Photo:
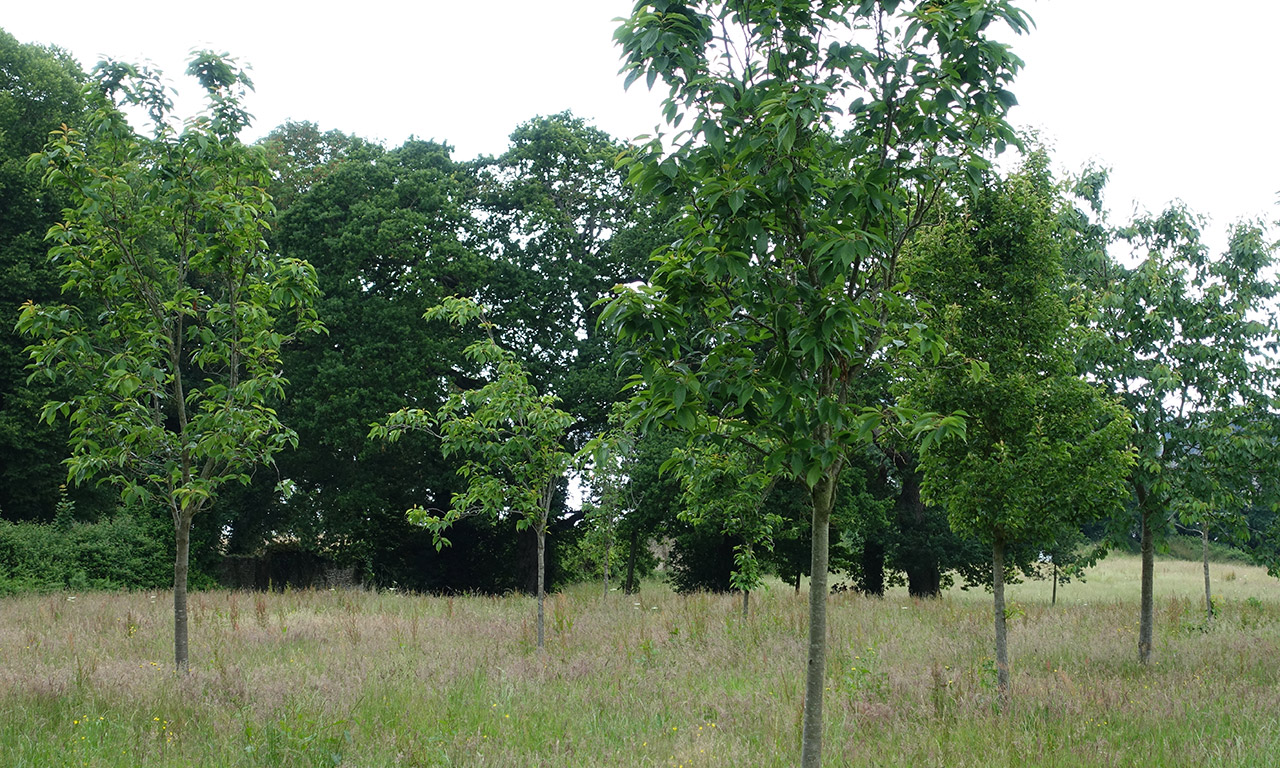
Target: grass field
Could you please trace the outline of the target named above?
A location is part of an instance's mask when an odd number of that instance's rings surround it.
[[[166,593],[43,595],[0,600],[0,766],[684,766],[787,766],[798,759],[806,598],[781,585],[753,598],[751,618],[742,620],[736,596],[678,596],[648,583],[638,599],[584,585],[549,599],[547,654],[534,651],[531,598],[439,598],[368,592],[202,593],[192,595],[192,673],[179,679],[170,671],[171,607]],[[996,713],[989,594],[954,591],[938,601],[914,601],[897,592],[878,600],[845,593],[832,597],[826,766],[1280,766],[1280,583],[1247,564],[1216,564],[1212,571],[1222,613],[1211,628],[1204,623],[1198,562],[1158,561],[1155,664],[1145,669],[1135,663],[1138,561],[1113,555],[1082,582],[1060,587],[1057,606],[1048,605],[1049,584],[1033,582],[1010,587],[1014,705],[1004,716]]]

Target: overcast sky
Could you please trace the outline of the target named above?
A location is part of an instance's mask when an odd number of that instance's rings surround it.
[[[632,0],[492,0],[341,3],[226,0],[205,4],[137,0],[127,4],[65,0],[55,4],[11,3],[0,15],[0,26],[23,42],[52,43],[67,49],[88,69],[103,55],[158,65],[188,94],[197,86],[181,76],[190,49],[211,47],[251,65],[257,89],[248,106],[257,118],[251,139],[287,120],[306,120],[396,146],[410,135],[448,141],[460,159],[503,152],[511,129],[533,116],[571,109],[620,139],[650,132],[660,120],[657,97],[638,85],[625,93],[617,76],[618,52],[612,43],[613,19],[630,11]],[[1221,242],[1221,228],[1244,215],[1280,220],[1280,149],[1277,32],[1280,28],[1280,4],[1264,0],[1220,0],[1212,5],[1188,0],[1025,0],[1038,26],[1032,35],[1010,39],[1027,66],[1013,88],[1021,103],[1011,115],[1017,124],[1037,127],[1054,146],[1059,167],[1074,171],[1090,160],[1113,169],[1109,200],[1115,219],[1125,219],[1136,206],[1155,211],[1176,198],[1214,219],[1212,241]]]

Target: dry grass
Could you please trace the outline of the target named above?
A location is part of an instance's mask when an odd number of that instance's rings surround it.
[[[192,596],[193,672],[180,680],[169,670],[170,607],[166,593],[59,595],[5,599],[0,612],[0,766],[785,766],[796,760],[801,706],[805,597],[780,586],[753,598],[753,615],[743,622],[736,596],[679,596],[650,584],[638,600],[585,585],[550,600],[548,653],[541,658],[533,648],[532,601],[526,598],[441,598],[365,592],[203,593]],[[994,711],[989,595],[970,591],[920,603],[897,593],[880,600],[845,594],[832,597],[826,765],[909,766],[1280,765],[1280,584],[1248,565],[1214,567],[1223,612],[1211,628],[1202,619],[1198,563],[1162,562],[1158,576],[1156,664],[1136,665],[1137,560],[1118,557],[1104,563],[1086,582],[1060,587],[1058,606],[1049,607],[1047,583],[1011,587],[1015,704],[1003,717]]]

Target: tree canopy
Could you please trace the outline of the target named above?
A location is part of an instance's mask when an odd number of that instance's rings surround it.
[[[813,500],[810,633],[801,765],[820,765],[826,638],[825,613],[829,520],[846,451],[888,423],[936,436],[959,428],[959,421],[925,418],[898,408],[891,415],[855,398],[858,378],[898,339],[927,355],[939,350],[919,323],[891,324],[889,309],[903,298],[896,271],[902,247],[922,223],[949,175],[975,173],[986,165],[976,150],[1012,137],[1002,115],[1015,101],[1005,87],[1022,62],[987,33],[997,23],[1025,31],[1027,16],[1007,2],[903,4],[896,2],[654,2],[639,2],[617,32],[629,81],[663,82],[670,91],[663,110],[674,135],[655,138],[626,160],[630,181],[679,207],[678,240],[654,255],[656,267],[644,284],[622,288],[604,316],[639,353],[637,422],[648,428],[660,423],[766,446],[765,470],[804,480]]]
[[[69,56],[56,49],[21,44],[7,33],[0,31],[0,304],[12,309],[27,301],[46,303],[58,301],[60,280],[48,258],[44,237],[68,201],[64,192],[43,186],[41,169],[29,167],[28,158],[43,148],[49,132],[62,126],[81,127],[88,110],[81,89],[86,76]],[[70,391],[41,381],[28,382],[25,372],[27,343],[8,323],[0,331],[0,453],[6,458],[0,468],[0,515],[9,520],[51,519],[66,475],[60,461],[67,456],[67,425],[45,423],[37,417],[44,402],[52,397],[65,397]],[[72,488],[70,498],[80,503],[81,513],[108,509],[111,501],[87,488]]]
[[[1007,696],[1009,683],[1003,587],[1008,547],[1020,545],[1045,551],[1083,523],[1118,513],[1126,497],[1124,481],[1131,464],[1129,414],[1074,372],[1060,251],[1053,235],[1055,192],[1044,153],[1031,153],[1021,170],[1004,178],[992,178],[962,207],[919,235],[912,249],[912,271],[918,291],[942,316],[934,318],[958,362],[924,368],[912,396],[925,408],[966,413],[966,439],[935,443],[921,453],[925,495],[947,510],[952,529],[991,546],[998,685]]]
[[[1199,218],[1178,204],[1157,215],[1140,215],[1126,227],[1111,229],[1101,215],[1105,173],[1085,173],[1074,188],[1084,205],[1071,210],[1077,300],[1089,331],[1080,348],[1081,368],[1101,386],[1118,397],[1134,416],[1137,460],[1129,479],[1137,509],[1143,565],[1138,654],[1144,664],[1152,651],[1155,544],[1175,519],[1188,524],[1219,525],[1243,538],[1243,512],[1271,491],[1259,479],[1259,470],[1271,465],[1274,446],[1277,328],[1274,248],[1259,225],[1243,221],[1233,229],[1226,252],[1214,256],[1202,242]]]
[[[32,376],[68,382],[71,395],[45,404],[43,419],[67,418],[71,425],[70,479],[77,483],[101,477],[121,486],[126,502],[157,497],[172,514],[176,538],[174,589],[176,667],[188,665],[186,595],[191,522],[228,482],[247,482],[254,467],[267,462],[296,439],[270,406],[284,395],[279,352],[292,334],[319,329],[313,307],[317,291],[314,269],[304,260],[275,258],[263,241],[270,205],[263,162],[236,138],[248,120],[239,103],[250,82],[230,59],[203,51],[188,68],[209,96],[209,111],[177,130],[171,117],[172,107],[160,74],[107,60],[95,68],[87,94],[93,108],[84,129],[59,128],[32,162],[45,170],[46,181],[66,190],[71,203],[47,236],[68,304],[24,304],[17,328],[31,339]],[[150,134],[138,133],[122,108],[142,108],[149,119]]]

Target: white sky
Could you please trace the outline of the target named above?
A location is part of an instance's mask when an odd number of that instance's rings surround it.
[[[67,49],[88,69],[103,54],[127,61],[150,61],[163,69],[184,93],[195,93],[195,82],[181,76],[190,49],[207,47],[226,52],[251,65],[257,89],[248,106],[257,118],[250,139],[289,119],[310,121],[396,146],[410,135],[448,141],[460,159],[503,152],[509,132],[530,117],[571,109],[620,139],[650,132],[661,121],[657,97],[638,85],[623,93],[612,36],[615,18],[629,13],[633,0],[487,0],[338,3],[220,0],[212,4],[139,0],[126,4],[79,0],[42,4],[27,0],[0,11],[0,26],[22,42],[53,43]],[[1118,222],[1137,206],[1154,211],[1176,198],[1213,219],[1211,242],[1221,244],[1221,228],[1244,215],[1279,220],[1280,162],[1277,32],[1280,28],[1280,4],[1265,0],[1219,0],[1211,5],[1189,0],[1023,0],[1038,25],[1033,35],[1010,40],[1028,65],[1012,89],[1022,103],[1013,113],[1014,122],[1038,127],[1054,146],[1059,166],[1073,171],[1090,159],[1113,169],[1108,199]]]

